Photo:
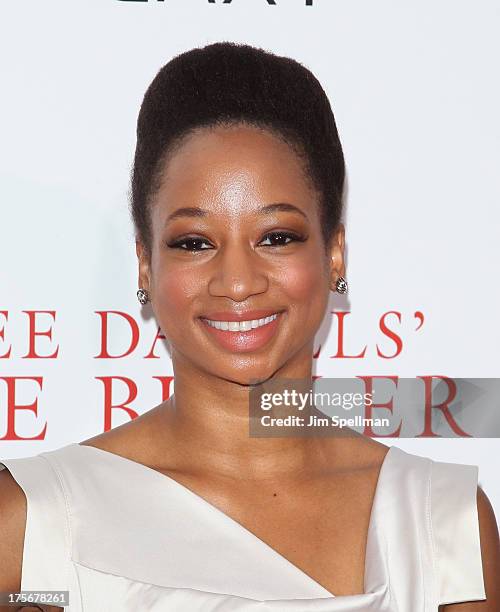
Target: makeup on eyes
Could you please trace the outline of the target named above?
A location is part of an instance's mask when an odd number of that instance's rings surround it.
[[[272,248],[285,247],[296,242],[305,242],[308,236],[287,230],[274,230],[265,233],[261,240],[258,243],[259,246],[267,246]],[[170,248],[176,248],[194,252],[198,252],[202,250],[210,250],[213,246],[207,246],[203,247],[200,245],[211,245],[210,241],[203,237],[196,235],[185,235],[166,242],[166,245]],[[193,248],[187,248],[182,245],[191,244]],[[265,240],[269,244],[262,244]],[[198,248],[194,247],[197,243]]]

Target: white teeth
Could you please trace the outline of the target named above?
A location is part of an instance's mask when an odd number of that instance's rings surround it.
[[[260,327],[269,323],[277,318],[277,313],[261,319],[253,320],[239,321],[213,321],[208,319],[204,319],[208,325],[220,330],[237,332],[246,331]]]

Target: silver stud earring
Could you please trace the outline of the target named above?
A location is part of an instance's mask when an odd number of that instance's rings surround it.
[[[143,305],[145,305],[149,300],[149,294],[147,290],[142,288],[140,288],[137,292],[137,297],[139,302]]]
[[[340,275],[336,282],[336,291],[341,294],[345,294],[347,292],[348,288],[348,284],[346,280],[341,276]]]

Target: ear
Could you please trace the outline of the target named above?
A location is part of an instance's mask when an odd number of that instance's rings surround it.
[[[336,291],[336,282],[340,276],[345,277],[345,263],[344,259],[345,237],[345,228],[343,224],[339,223],[331,238],[329,246],[330,281],[330,287],[332,291]]]
[[[147,250],[141,242],[136,238],[136,252],[138,260],[138,288],[142,288],[150,291],[150,259],[148,255]]]

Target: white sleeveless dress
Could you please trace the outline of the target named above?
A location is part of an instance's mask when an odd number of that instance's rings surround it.
[[[68,590],[70,612],[339,612],[436,612],[439,604],[485,599],[476,498],[479,469],[475,466],[434,461],[391,446],[381,467],[369,524],[365,568],[364,594],[335,596],[242,525],[174,479],[134,461],[100,449],[75,443],[32,457],[2,460],[0,470],[6,466],[27,496],[27,520],[22,570],[22,590]]]

